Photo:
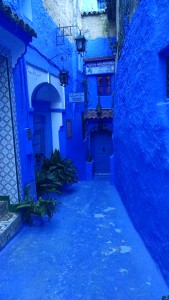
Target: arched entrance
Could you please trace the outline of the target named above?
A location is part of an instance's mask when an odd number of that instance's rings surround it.
[[[56,128],[61,126],[57,124],[59,119],[59,123],[61,118],[57,118],[58,113],[56,109],[52,113],[52,107],[61,101],[59,94],[54,86],[50,83],[42,83],[37,86],[34,91],[32,95],[32,106],[34,110],[33,117],[33,148],[34,162],[35,170],[37,171],[41,168],[43,161],[44,157],[49,157],[54,148],[58,148],[58,143],[56,143],[56,138],[54,137],[58,135],[57,129],[55,133],[52,128],[58,129]]]
[[[91,144],[91,151],[94,163],[94,174],[97,175],[109,175],[110,173],[110,156],[112,155],[113,151],[112,137],[112,133],[111,130],[107,129],[103,129],[93,130],[91,133],[91,138],[90,136]]]

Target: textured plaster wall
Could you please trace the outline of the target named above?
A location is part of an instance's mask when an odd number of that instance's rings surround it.
[[[159,1],[148,1],[146,0],[141,2],[131,21],[130,25],[127,29],[124,47],[121,56],[117,69],[116,84],[116,95],[114,117],[114,134],[115,178],[116,184],[129,213],[129,214],[150,252],[160,267],[168,283],[169,283],[169,224],[168,220],[169,204],[169,137],[169,105],[165,95],[165,81],[164,54],[158,55],[169,43],[168,27],[169,19],[169,6],[167,0]],[[166,56],[167,50],[164,52]]]
[[[83,31],[89,40],[90,39],[103,38],[107,38],[107,36],[115,36],[116,33],[115,28],[115,24],[113,23],[108,22],[107,15],[103,13],[104,14],[95,15],[91,15],[83,16],[82,21],[82,25]]]
[[[47,11],[49,15],[57,25],[57,26],[60,25],[61,27],[70,26],[74,26],[78,25],[81,30],[81,12],[82,0],[42,0],[43,4]],[[72,28],[73,35],[75,36],[78,32],[77,28],[75,27],[76,28]],[[69,35],[68,39],[73,40],[71,35],[70,37]]]
[[[107,38],[97,38],[92,40],[92,39],[87,41],[86,54],[86,58],[100,57],[107,56],[112,56],[112,51],[110,45],[110,44]],[[115,41],[115,37],[111,37],[111,40],[112,42]]]
[[[93,11],[97,11],[98,9],[98,1],[96,0],[89,1],[87,0],[83,0],[83,6],[82,7],[83,11],[91,11],[89,12]]]

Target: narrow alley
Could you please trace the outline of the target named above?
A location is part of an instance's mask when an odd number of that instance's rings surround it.
[[[70,188],[59,197],[58,211],[55,215],[51,222],[46,222],[45,226],[37,227],[25,226],[19,233],[0,253],[0,264],[1,268],[0,277],[0,300],[74,300],[78,299],[87,300],[132,300],[136,299],[145,300],[160,300],[163,295],[169,295],[169,290],[164,281],[158,268],[145,247],[141,239],[132,224],[117,192],[115,187],[110,185],[108,177],[98,177],[91,181],[86,182],[82,181]]]

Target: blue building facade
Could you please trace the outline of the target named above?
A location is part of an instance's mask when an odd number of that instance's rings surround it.
[[[168,1],[137,1],[138,5],[132,17],[125,15],[129,22],[125,24],[125,31],[124,42],[118,64],[116,78],[116,93],[114,114],[114,146],[115,168],[115,181],[122,198],[132,220],[150,252],[161,269],[168,283],[169,281],[168,265],[169,259],[168,237],[169,227],[168,218],[169,204],[168,199],[169,191],[168,138],[169,123],[168,86],[168,53],[169,37],[168,32],[169,10]]]
[[[105,9],[99,5],[94,13],[83,8],[83,14],[78,15],[78,6],[74,6],[70,3],[66,11],[56,3],[51,6],[49,1],[16,1],[1,1],[2,12],[4,19],[8,10],[15,18],[12,23],[8,17],[6,23],[2,20],[2,26],[7,26],[7,30],[12,31],[14,36],[9,38],[6,36],[7,51],[12,51],[14,61],[10,68],[13,91],[13,103],[11,107],[16,128],[14,132],[14,122],[11,117],[11,133],[13,137],[13,159],[15,166],[15,176],[11,175],[15,180],[15,188],[10,196],[12,202],[16,202],[23,198],[24,187],[29,185],[32,195],[36,198],[35,177],[36,171],[40,170],[44,157],[50,157],[52,151],[56,149],[60,150],[62,156],[67,157],[73,160],[77,168],[79,180],[89,179],[86,175],[86,162],[91,156],[94,164],[90,178],[96,173],[110,173],[110,157],[113,151],[112,140],[112,102],[115,86],[114,71],[114,58],[111,47],[115,40],[115,23],[110,31],[106,29],[107,22]],[[77,54],[75,39],[80,32],[81,27],[87,41],[85,53]],[[69,83],[65,88],[60,85],[59,74],[62,69],[66,69],[69,73]],[[2,194],[8,194],[10,185],[5,184],[10,180],[6,172],[4,183],[1,189]],[[17,40],[14,33],[17,26],[21,51],[15,41],[17,51],[13,48],[12,39]],[[100,160],[103,154],[106,159],[106,165],[99,169],[99,165],[95,163]],[[4,142],[4,152],[3,160],[6,156],[6,143]],[[103,135],[105,139],[105,145],[100,146]],[[7,139],[7,134],[2,131],[4,141]],[[98,27],[93,26],[93,21],[97,22]],[[22,33],[18,32],[23,25]],[[97,147],[94,146],[97,140]],[[18,21],[22,25],[18,26]],[[4,185],[9,187],[4,189]]]
[[[60,29],[48,12],[48,8],[40,1],[0,1],[1,24],[1,62],[2,60],[1,72],[6,75],[1,77],[1,96],[4,102],[2,106],[2,115],[3,123],[1,129],[2,167],[1,194],[10,196],[11,202],[15,203],[23,198],[24,187],[29,184],[31,188],[32,195],[36,198],[35,178],[35,174],[39,169],[42,163],[44,157],[49,157],[54,149],[60,149],[59,134],[59,129],[64,123],[65,105],[67,94],[66,89],[60,85],[59,74],[66,63],[70,76],[70,91],[73,87],[72,78],[73,68],[76,68],[77,56],[72,54],[75,50],[75,43],[69,41],[65,35],[60,43],[56,40],[61,36],[57,33]],[[6,97],[10,98],[7,105]],[[9,115],[9,118],[6,117],[6,111]],[[65,149],[61,150],[66,155]],[[8,145],[10,140],[11,146]]]

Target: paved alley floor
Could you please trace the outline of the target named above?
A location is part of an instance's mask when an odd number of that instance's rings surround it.
[[[151,258],[138,234],[133,227],[124,207],[115,188],[109,184],[109,179],[97,177],[94,181],[88,182],[80,182],[76,185],[65,192],[59,199],[60,203],[58,211],[52,220],[41,227],[33,227],[25,226],[20,232],[0,253],[0,300],[74,300],[78,299],[87,300],[132,300],[136,299],[145,300],[160,300],[163,295],[168,295],[169,291],[156,265]]]

